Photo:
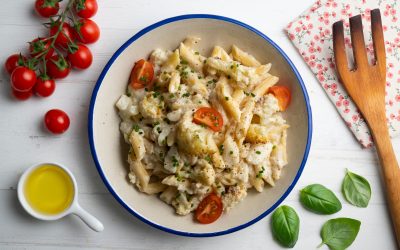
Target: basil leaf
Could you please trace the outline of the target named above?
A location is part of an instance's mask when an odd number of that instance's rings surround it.
[[[323,226],[321,232],[322,243],[319,246],[319,247],[325,244],[332,250],[344,250],[352,244],[356,237],[358,233],[360,228],[361,222],[357,220],[349,218],[338,218],[332,219],[327,221]]]
[[[318,184],[313,184],[303,188],[300,192],[300,200],[303,205],[308,209],[316,213],[323,214],[332,214],[340,211],[342,207],[341,203],[332,191],[328,189],[322,185]]]
[[[363,177],[354,173],[347,171],[344,180],[342,184],[342,190],[343,194],[348,202],[358,207],[367,207],[370,199],[371,197],[371,188],[369,182]]]
[[[295,210],[289,206],[283,205],[276,209],[272,216],[272,232],[274,237],[282,246],[290,248],[294,247],[298,239],[300,222],[299,218]]]

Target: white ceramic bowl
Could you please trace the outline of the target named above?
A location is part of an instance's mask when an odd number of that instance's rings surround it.
[[[301,174],[307,158],[311,141],[312,127],[311,111],[307,93],[301,78],[293,64],[282,50],[269,38],[255,29],[241,22],[225,17],[210,15],[185,15],[167,19],[152,25],[140,31],[119,48],[108,62],[101,74],[94,89],[91,101],[89,115],[89,138],[92,155],[100,175],[108,189],[121,205],[138,218],[148,224],[168,232],[186,236],[196,236],[201,237],[222,235],[242,229],[256,222],[270,213],[283,201],[293,188]],[[280,83],[290,87],[292,94],[292,103],[284,115],[291,126],[288,131],[288,152],[289,164],[285,167],[281,178],[274,188],[266,187],[263,193],[250,192],[244,201],[219,218],[216,222],[206,225],[195,223],[192,216],[179,216],[175,214],[172,208],[163,202],[156,196],[151,196],[138,192],[133,185],[129,184],[127,178],[128,165],[126,161],[128,146],[124,144],[119,128],[120,121],[115,108],[115,104],[121,94],[125,93],[130,72],[136,60],[148,57],[151,51],[157,48],[175,49],[179,43],[189,35],[201,37],[200,50],[201,54],[209,54],[214,45],[219,45],[228,49],[233,43],[254,55],[263,63],[272,62],[272,74],[279,76]]]

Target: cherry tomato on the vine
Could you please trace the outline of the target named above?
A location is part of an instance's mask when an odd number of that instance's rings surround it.
[[[99,39],[100,35],[100,30],[97,24],[93,21],[89,19],[81,19],[77,24],[75,27],[76,31],[76,36],[77,40],[83,43],[87,44],[94,43]]]
[[[32,90],[26,91],[24,92],[18,91],[12,88],[12,94],[15,98],[19,100],[24,101],[28,99],[32,96]]]
[[[24,66],[19,66],[21,67],[17,67],[12,73],[11,76],[11,80],[12,88],[18,91],[23,92],[30,91],[35,84],[37,79],[35,71]]]
[[[73,67],[79,69],[87,69],[92,64],[93,58],[92,54],[89,48],[86,46],[82,44],[77,44],[77,49],[73,52],[68,54],[67,58],[70,62],[72,66]]]
[[[35,9],[36,11],[40,16],[48,18],[49,17],[57,14],[59,10],[59,1],[61,0],[36,0],[35,5]]]
[[[93,16],[97,13],[98,7],[97,1],[95,0],[77,0],[75,3],[74,7],[76,12],[79,17],[85,18],[89,18]]]
[[[68,43],[74,40],[74,31],[72,27],[67,23],[64,22],[62,26],[61,30],[57,37],[55,41],[55,45],[63,47],[66,47]],[[60,23],[55,23],[50,29],[50,37],[55,35],[58,31]]]
[[[69,127],[70,123],[70,120],[68,116],[64,111],[57,109],[54,109],[50,110],[46,113],[44,118],[44,122],[46,126],[49,131],[55,134],[61,134],[65,132]]]
[[[34,91],[38,96],[45,97],[52,95],[55,89],[55,81],[45,76],[39,76],[36,83],[34,87]]]
[[[71,68],[70,64],[65,58],[61,57],[58,55],[54,55],[47,61],[46,65],[47,73],[50,77],[54,79],[58,79],[65,78],[70,72],[70,68]]]
[[[31,42],[29,47],[30,55],[33,57],[44,55],[45,52],[46,54],[45,58],[48,59],[52,56],[54,52],[54,48],[50,47],[51,45],[51,40],[46,38],[36,38]]]
[[[7,72],[11,75],[15,68],[20,67],[18,66],[23,66],[26,59],[23,55],[17,54],[12,54],[14,55],[9,56],[6,61],[5,64],[5,68]]]

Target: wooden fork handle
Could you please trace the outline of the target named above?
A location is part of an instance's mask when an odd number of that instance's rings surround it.
[[[385,183],[386,189],[387,201],[393,224],[397,241],[398,247],[400,247],[400,171],[393,148],[391,142],[388,130],[386,123],[380,122],[376,124],[369,124],[371,129],[372,134],[374,139],[382,170],[383,178]],[[386,119],[382,120],[386,122]]]

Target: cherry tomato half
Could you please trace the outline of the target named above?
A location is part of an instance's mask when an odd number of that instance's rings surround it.
[[[68,116],[64,111],[57,109],[54,109],[50,110],[46,113],[44,118],[44,122],[46,126],[49,131],[55,134],[61,134],[65,132],[69,127],[70,123],[70,120]]]
[[[66,47],[69,42],[74,40],[74,31],[72,27],[67,23],[64,22],[62,26],[61,31],[57,37],[55,43],[55,45],[62,47]],[[50,37],[55,35],[58,31],[59,27],[59,23],[55,23],[50,29],[49,34]]]
[[[211,193],[202,200],[198,206],[195,212],[195,217],[197,221],[203,224],[209,224],[215,221],[221,216],[223,208],[222,201],[220,197],[213,193]]]
[[[20,66],[23,66],[26,59],[25,57],[19,54],[14,54],[10,56],[9,56],[6,61],[5,64],[5,68],[7,72],[11,75],[14,70],[15,69]]]
[[[42,38],[36,38],[31,42],[29,47],[30,55],[33,57],[35,57],[47,51],[45,58],[48,59],[52,56],[54,52],[54,48],[51,48],[51,41],[50,39]]]
[[[71,68],[70,64],[65,58],[61,57],[58,55],[53,55],[46,63],[47,74],[52,78],[54,79],[58,79],[65,78],[70,72],[70,68]]]
[[[23,92],[18,91],[12,88],[12,95],[17,99],[21,101],[24,101],[28,99],[33,95],[32,90],[27,91]]]
[[[77,34],[76,35],[77,40],[83,43],[87,44],[94,43],[99,39],[100,35],[100,30],[97,24],[93,21],[89,19],[81,19],[78,24],[78,25],[75,26]]]
[[[57,14],[59,10],[59,1],[61,0],[36,0],[35,5],[35,9],[36,11],[40,16],[48,18],[49,17]]]
[[[143,88],[152,84],[152,82],[154,75],[154,70],[153,65],[149,62],[143,59],[137,61],[132,69],[129,82],[133,89],[139,89]]]
[[[77,44],[78,47],[76,51],[72,53],[68,54],[67,58],[70,62],[73,67],[79,69],[87,69],[92,64],[93,58],[92,54],[89,48],[86,46],[82,44]]]
[[[18,67],[12,72],[11,77],[11,84],[13,89],[22,92],[30,91],[35,84],[37,79],[35,71],[32,70],[27,67],[21,66],[19,67]]]
[[[204,125],[208,127],[215,132],[217,132],[221,130],[223,125],[223,120],[222,116],[216,109],[208,107],[203,107],[201,108],[200,108],[194,113],[193,122],[197,124]]]
[[[278,100],[279,106],[281,111],[285,111],[290,103],[291,99],[291,93],[289,88],[285,86],[273,86],[269,88],[268,93],[270,93],[274,95]]]
[[[77,0],[74,5],[75,9],[76,12],[79,17],[86,18],[90,18],[96,14],[98,9],[98,5],[96,0]]]
[[[38,96],[45,97],[52,95],[55,90],[55,81],[52,79],[47,78],[49,77],[40,77],[42,76],[38,77],[37,81],[34,87],[34,91]]]

